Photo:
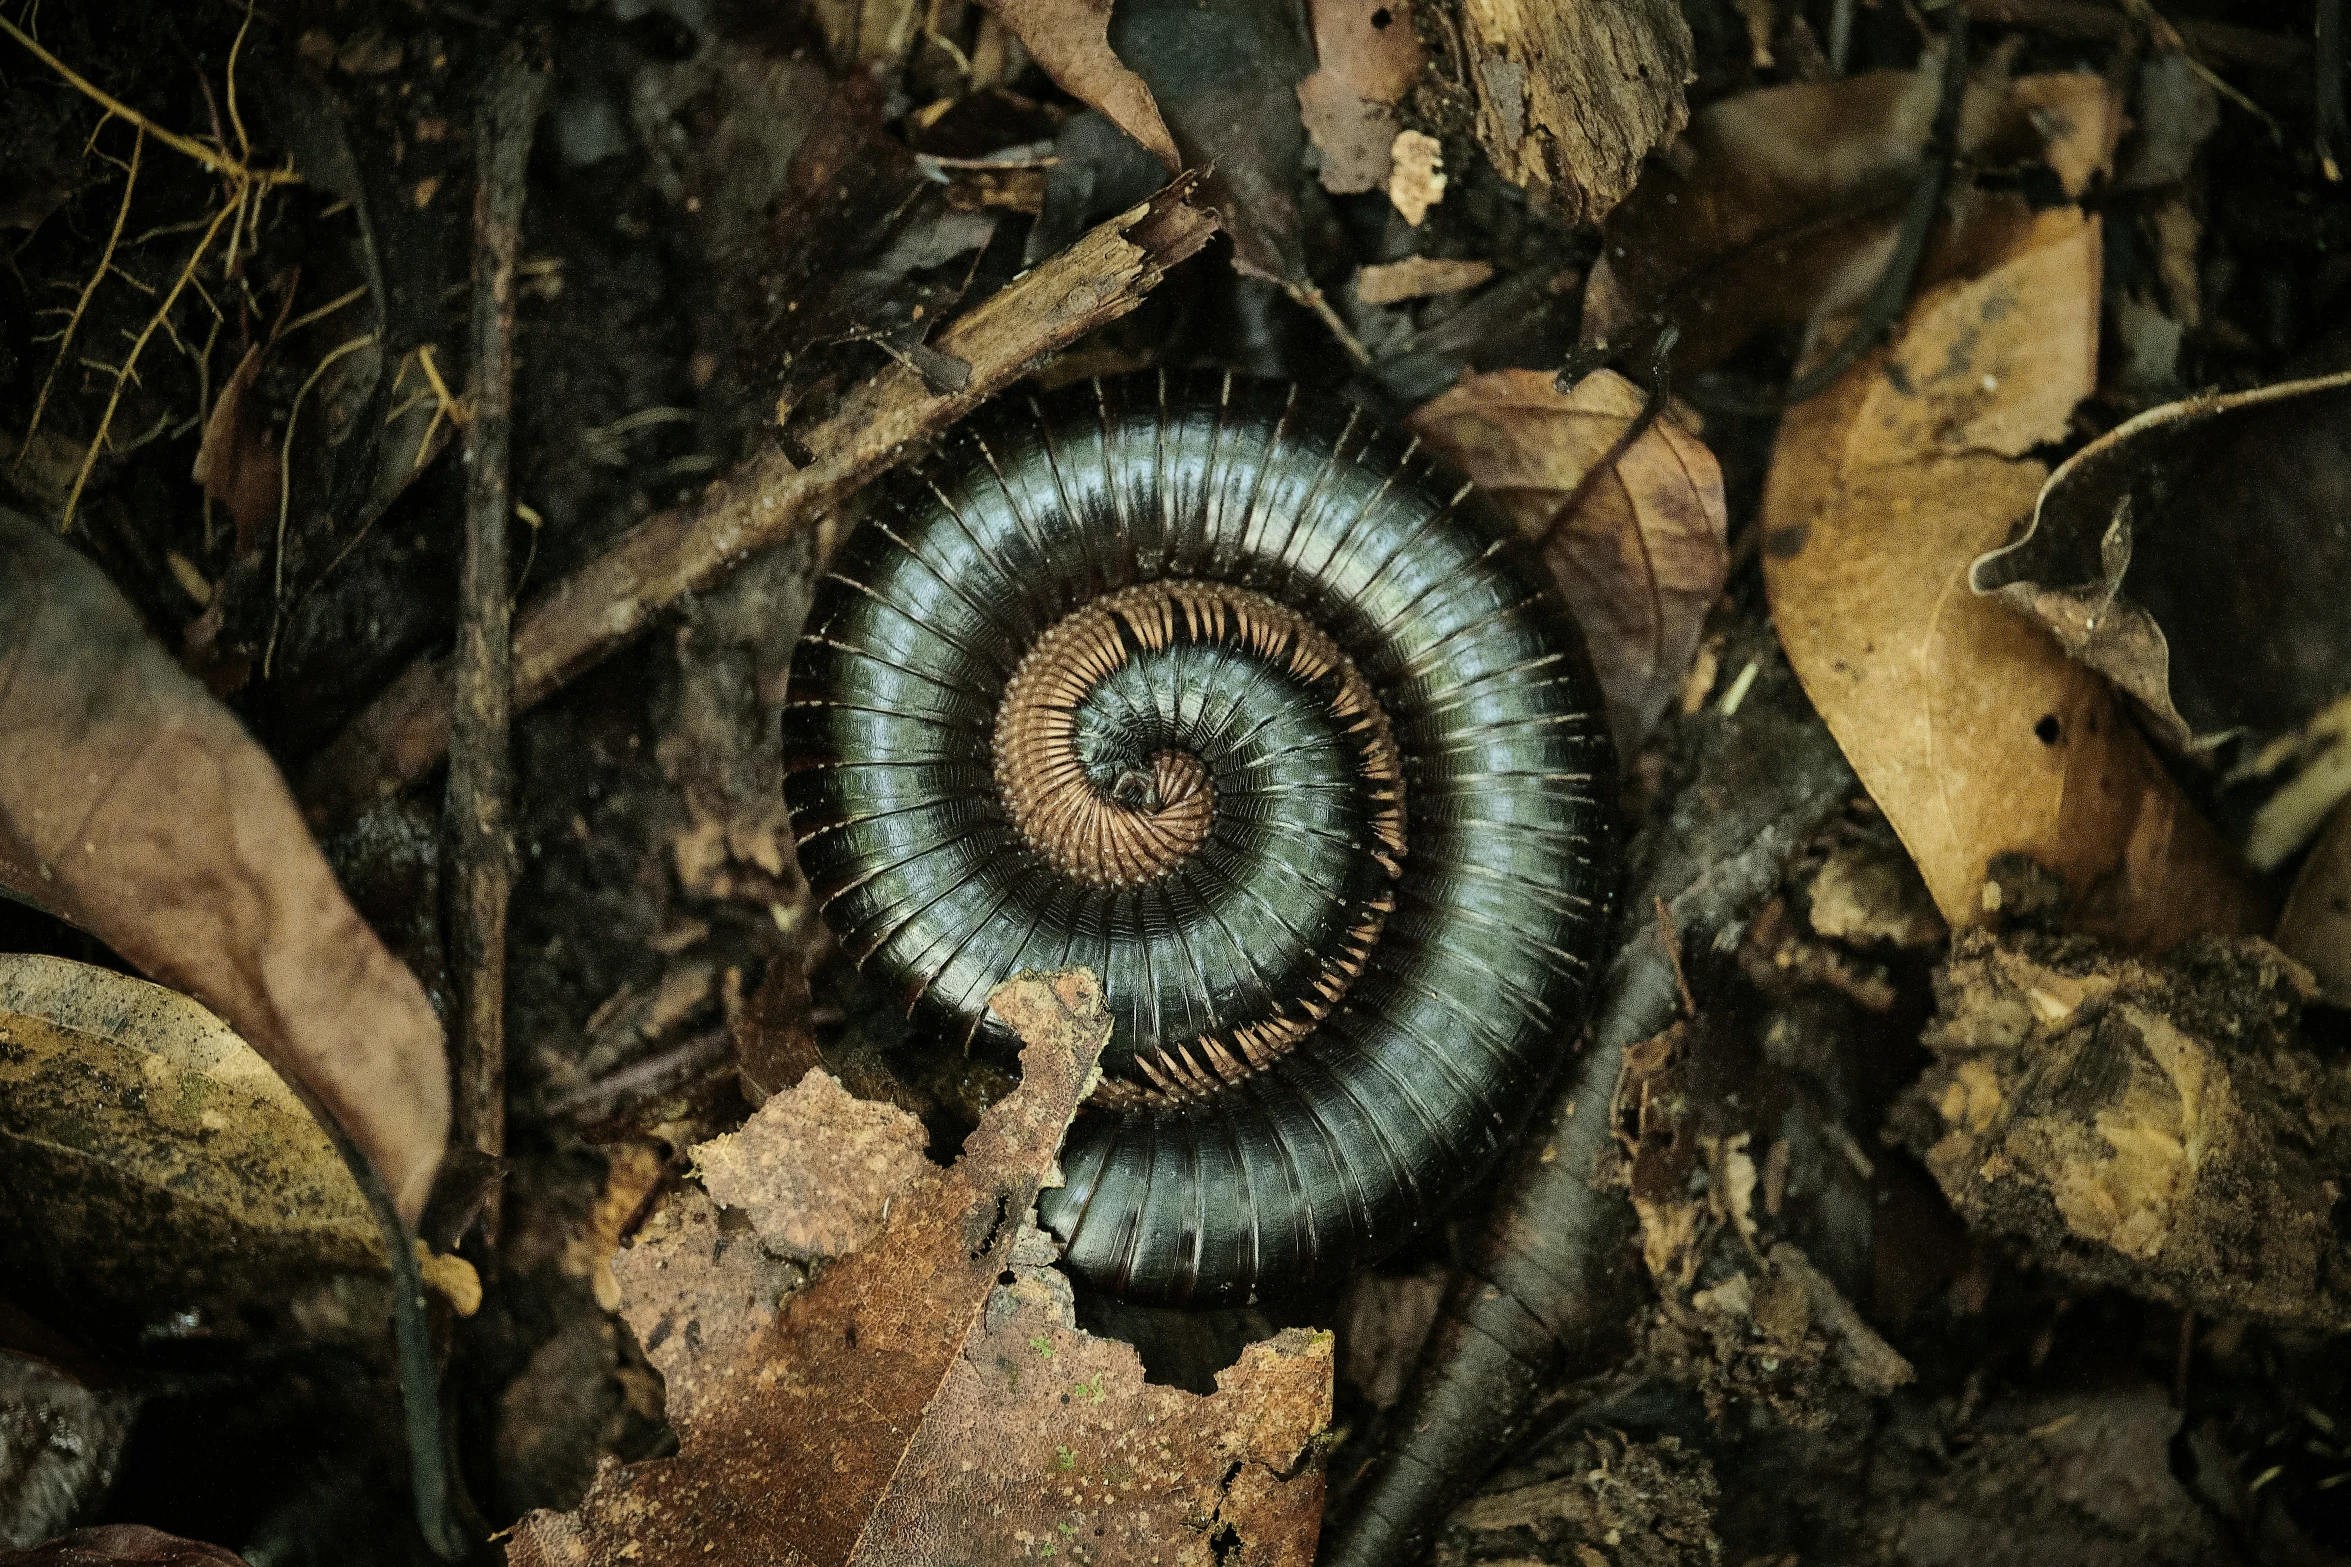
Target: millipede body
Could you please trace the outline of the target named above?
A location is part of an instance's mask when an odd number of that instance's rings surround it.
[[[1518,1134],[1574,1039],[1614,889],[1613,756],[1581,639],[1534,559],[1466,484],[1357,411],[1274,382],[1148,374],[991,406],[888,488],[833,561],[792,664],[784,721],[785,791],[804,872],[844,947],[927,1027],[984,1050],[1013,1044],[985,998],[1016,971],[1086,965],[1099,976],[1115,1020],[1101,1084],[1078,1116],[1038,1215],[1078,1274],[1136,1299],[1237,1302],[1385,1252],[1443,1213]]]

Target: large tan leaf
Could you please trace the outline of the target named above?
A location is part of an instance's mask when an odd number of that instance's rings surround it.
[[[1565,395],[1555,390],[1548,372],[1504,370],[1468,378],[1414,412],[1407,427],[1466,472],[1534,540],[1550,538],[1544,554],[1583,629],[1604,689],[1620,753],[1630,756],[1657,721],[1688,671],[1707,614],[1727,576],[1726,507],[1719,465],[1709,449],[1668,415],[1659,418],[1616,459],[1611,472],[1584,481],[1642,413],[1644,395],[1614,371],[1595,372]]]
[[[2236,858],[2179,794],[2102,680],[2069,660],[2037,625],[1968,591],[1968,566],[2028,517],[2046,473],[2021,453],[2064,436],[2072,408],[2094,386],[2100,258],[2097,220],[2063,207],[1980,237],[1982,264],[1916,299],[1894,339],[1782,421],[1763,505],[1765,577],[1775,622],[1799,677],[1859,775],[1910,851],[1945,917],[1956,927],[1985,920],[1986,865],[1999,854],[2022,853],[2064,877],[2077,923],[2128,944],[2160,949],[2197,930],[2244,932],[2267,924]]]
[[[148,637],[134,610],[92,566],[33,520],[0,508],[0,883],[84,927],[153,978],[196,997],[335,1117],[373,1162],[406,1217],[420,1212],[447,1137],[448,1091],[440,1027],[419,985],[369,930],[339,889],[274,765],[237,722]]]

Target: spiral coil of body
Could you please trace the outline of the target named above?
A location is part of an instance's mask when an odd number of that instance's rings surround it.
[[[1289,387],[1225,377],[1138,376],[986,409],[886,493],[822,581],[791,671],[784,725],[787,800],[804,872],[847,952],[894,987],[918,1023],[968,1043],[1006,1044],[985,997],[1015,971],[1087,965],[1100,977],[1115,1020],[1101,1087],[1081,1112],[1038,1213],[1079,1273],[1136,1299],[1231,1302],[1387,1251],[1443,1212],[1519,1132],[1572,1041],[1606,926],[1615,852],[1606,799],[1615,764],[1579,634],[1506,524],[1406,440]]]

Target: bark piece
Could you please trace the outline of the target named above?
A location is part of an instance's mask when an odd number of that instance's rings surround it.
[[[1892,1121],[1970,1225],[2019,1238],[2041,1263],[2059,1273],[2218,1315],[2248,1315],[2335,1332],[2351,1324],[2351,1271],[2333,1227],[2337,1175],[2351,1155],[2351,1066],[2308,1049],[2295,1035],[2310,977],[2263,940],[2200,938],[2160,965],[2112,955],[2081,939],[1997,939],[1980,932],[1963,936],[1937,982],[1938,1016],[1923,1038],[1935,1060]]]
[[[1410,257],[1396,262],[1364,266],[1357,275],[1356,297],[1368,305],[1388,305],[1415,298],[1466,290],[1483,284],[1495,274],[1492,264],[1484,261]]]
[[[1543,549],[1557,583],[1582,627],[1605,691],[1620,756],[1632,757],[1681,689],[1709,609],[1728,575],[1727,514],[1719,465],[1705,445],[1668,415],[1656,419],[1620,454],[1615,447],[1643,415],[1644,395],[1614,371],[1598,371],[1562,395],[1545,372],[1502,370],[1470,378],[1418,409],[1406,426],[1464,470]],[[1593,471],[1613,456],[1611,472]]]
[[[970,366],[969,380],[956,391],[933,391],[913,368],[895,364],[845,394],[839,411],[804,436],[814,460],[804,468],[773,448],[744,464],[691,502],[641,523],[603,554],[522,609],[515,625],[515,706],[525,709],[639,634],[684,595],[705,587],[756,551],[791,537],[893,463],[1025,373],[1041,357],[1133,309],[1173,266],[1194,254],[1215,230],[1214,218],[1188,202],[1194,182],[1185,177],[1027,273],[941,331],[933,347]],[[302,797],[315,820],[340,825],[426,772],[446,754],[451,682],[445,661],[414,664],[330,745],[305,774]]]
[[[440,1027],[420,987],[360,919],[335,882],[274,765],[237,722],[148,638],[134,610],[90,564],[33,520],[0,509],[0,747],[11,760],[0,776],[0,883],[86,928],[152,977],[203,1002],[277,1069],[317,1099],[371,1159],[407,1219],[419,1213],[443,1149],[450,1110]]]
[[[1689,118],[1682,88],[1691,75],[1694,47],[1688,25],[1674,0],[1461,0],[1461,21],[1478,108],[1475,130],[1489,157],[1505,178],[1543,197],[1569,223],[1596,222],[1632,189],[1644,156],[1679,132]]]
[[[2260,899],[2232,852],[2184,800],[2102,683],[2063,656],[2038,629],[1967,592],[1968,564],[2028,512],[2044,471],[2021,453],[2064,435],[2072,407],[2093,388],[2100,267],[2097,221],[2067,207],[1985,230],[1981,265],[1915,300],[1891,345],[1873,353],[1781,423],[1763,505],[1765,580],[1775,622],[1799,677],[1954,927],[1986,920],[1985,876],[1993,859],[2021,854],[2057,873],[2068,890],[2074,922],[2130,946],[2159,950],[2198,930],[2237,932],[2268,928]]]

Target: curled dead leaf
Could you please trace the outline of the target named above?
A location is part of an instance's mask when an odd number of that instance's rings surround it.
[[[1469,475],[1543,550],[1562,592],[1582,626],[1606,695],[1620,755],[1631,756],[1680,691],[1710,608],[1728,575],[1727,513],[1719,465],[1707,447],[1669,414],[1657,418],[1600,476],[1590,476],[1642,414],[1645,398],[1635,385],[1611,371],[1596,372],[1562,395],[1547,372],[1504,370],[1468,378],[1413,413],[1406,426]]]
[[[1173,171],[1181,166],[1176,144],[1148,85],[1112,51],[1108,36],[1112,10],[1111,0],[987,0],[988,7],[1014,34],[1056,84],[1109,119]]]
[[[2248,858],[2267,870],[2301,847],[2351,786],[2337,708],[2351,689],[2351,630],[2340,611],[2351,560],[2341,523],[2343,494],[2351,487],[2351,373],[2337,373],[2224,395],[2209,394],[2149,410],[2085,447],[2050,476],[2023,537],[1976,560],[1968,579],[1974,591],[1998,596],[2042,624],[2071,655],[2105,675],[2135,700],[2168,746],[2196,755],[2242,740],[2262,773],[2304,764],[2257,816],[2247,843]]]
[[[1582,338],[1588,350],[1642,359],[1663,323],[1678,327],[1675,367],[1683,374],[1715,366],[1764,327],[1811,325],[1854,306],[1882,272],[1935,114],[1942,66],[1936,50],[1913,73],[1888,72],[1769,88],[1720,100],[1693,117],[1686,133],[1607,220],[1604,247],[1588,282]],[[2069,196],[2110,160],[2121,118],[2118,100],[2100,78],[2078,72],[2007,80],[1995,59],[1966,87],[1958,133],[1961,158],[1968,168],[2050,167]],[[1961,190],[1941,249],[1947,252],[1970,221],[1971,192]],[[1953,270],[1929,251],[1929,276]]]
[[[1894,340],[1782,420],[1763,503],[1765,581],[1775,623],[1801,681],[1860,777],[1912,855],[1945,918],[1956,927],[1984,921],[1987,865],[2001,854],[2023,854],[2063,878],[2076,924],[2132,946],[2159,950],[2199,930],[2238,932],[2267,928],[2260,900],[2231,851],[2180,795],[2102,682],[2064,656],[2038,628],[1965,590],[1969,564],[2029,511],[2044,471],[2021,453],[2064,435],[2071,409],[2094,385],[2100,270],[2097,220],[2066,207],[1984,228],[1974,239],[1985,259],[1972,273],[1930,289],[1914,301]]]
[[[336,884],[274,765],[233,718],[148,638],[134,610],[90,564],[32,519],[0,509],[0,738],[10,762],[0,773],[0,884],[86,928],[152,977],[201,1001],[338,1121],[375,1165],[407,1219],[420,1212],[447,1135],[448,1093],[440,1027],[419,985],[364,924]]]

